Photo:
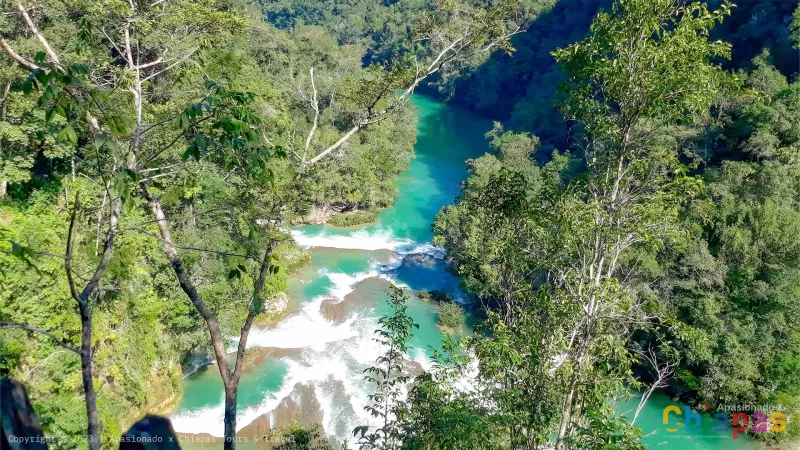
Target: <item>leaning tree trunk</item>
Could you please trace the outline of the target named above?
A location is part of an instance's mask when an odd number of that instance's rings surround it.
[[[85,394],[85,398],[87,417],[87,437],[90,450],[99,450],[100,446],[99,437],[99,420],[96,405],[96,394],[93,384],[92,357],[92,312],[89,304],[86,302],[79,305],[82,326],[81,349],[82,380]]]
[[[156,221],[162,243],[162,248],[172,267],[181,288],[205,322],[209,333],[218,367],[225,391],[224,442],[224,450],[234,450],[236,446],[236,415],[238,386],[240,379],[249,331],[258,312],[254,304],[256,298],[262,295],[264,286],[270,271],[272,256],[278,242],[276,234],[279,230],[282,222],[282,216],[277,218],[272,230],[270,239],[260,265],[259,276],[255,283],[254,294],[247,317],[241,329],[234,367],[230,366],[223,336],[216,313],[208,307],[189,277],[178,249],[172,240],[169,221],[159,200],[148,192],[146,183],[142,182],[140,185],[143,195],[148,201],[152,213]]]
[[[571,418],[573,398],[575,390],[575,376],[569,390],[563,401],[561,414],[561,418],[555,448],[557,450],[566,450],[566,435],[569,423]]]
[[[226,439],[224,446],[225,450],[234,450],[236,443],[236,415],[238,387],[242,371],[248,336],[255,318],[260,311],[256,311],[254,303],[256,298],[262,296],[264,287],[271,267],[272,256],[278,242],[276,235],[279,231],[282,223],[282,216],[280,216],[275,223],[260,266],[259,275],[254,288],[254,294],[247,317],[240,331],[239,343],[237,347],[236,357],[233,370],[229,372],[228,381],[224,382],[225,390],[225,413],[224,422]]]

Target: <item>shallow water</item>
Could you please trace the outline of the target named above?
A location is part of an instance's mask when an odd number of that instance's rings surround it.
[[[291,231],[298,244],[312,248],[312,263],[290,282],[289,293],[298,310],[273,327],[251,331],[248,347],[272,347],[297,350],[279,358],[266,358],[262,364],[244,374],[239,391],[238,428],[243,428],[260,416],[266,415],[270,423],[280,425],[284,419],[278,405],[292,398],[299,406],[295,413],[320,419],[326,434],[346,439],[355,426],[371,423],[371,419],[364,410],[371,387],[363,379],[363,371],[382,351],[373,339],[378,317],[389,312],[385,303],[389,282],[416,290],[442,289],[457,298],[464,298],[457,278],[445,271],[441,250],[433,247],[430,226],[436,214],[443,205],[452,203],[466,174],[464,160],[479,156],[488,150],[483,134],[491,129],[491,123],[459,109],[416,95],[413,100],[419,111],[416,156],[397,181],[398,193],[394,207],[381,211],[376,224],[346,229],[314,224],[296,228]],[[184,395],[172,420],[176,431],[186,433],[207,433],[217,437],[223,434],[223,392],[216,366],[209,366],[184,379]],[[637,421],[646,433],[656,432],[646,440],[649,447],[663,449],[741,449],[754,447],[747,440],[713,437],[691,439],[662,431],[661,414],[669,399],[664,396],[654,396]],[[436,315],[431,304],[412,297],[409,303],[409,313],[420,326],[414,333],[409,357],[425,368],[429,363],[429,347],[438,347],[442,341]],[[306,394],[313,387],[312,399]]]

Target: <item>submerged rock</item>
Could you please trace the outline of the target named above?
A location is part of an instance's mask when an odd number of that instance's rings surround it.
[[[324,204],[320,205],[312,205],[308,211],[293,221],[293,225],[308,224],[319,224],[326,223],[335,215],[343,212],[356,211],[358,210],[358,205],[348,204]]]
[[[439,260],[433,256],[425,253],[414,253],[406,256],[403,260],[402,266],[420,266],[427,269],[436,269]]]
[[[370,277],[359,282],[354,287],[353,291],[346,295],[342,301],[337,301],[337,299],[331,297],[323,301],[320,306],[320,313],[324,318],[337,324],[343,323],[354,308],[365,305],[372,304],[377,296],[389,292],[391,282],[379,277]]]
[[[321,428],[323,415],[322,408],[317,398],[316,390],[311,384],[297,383],[294,387],[290,395],[283,399],[275,409],[266,414],[260,416],[240,430],[237,434],[247,439],[261,449],[270,449],[280,446],[286,438],[285,433],[281,433],[282,428],[298,426],[309,429]]]
[[[320,306],[320,313],[325,319],[338,325],[345,321],[346,303],[343,301],[338,301],[334,298],[329,298],[324,300],[323,300]]]
[[[294,348],[259,347],[252,347],[247,349],[245,355],[243,363],[243,371],[249,371],[261,366],[267,358],[272,358],[276,359],[295,356],[300,352],[300,349]]]

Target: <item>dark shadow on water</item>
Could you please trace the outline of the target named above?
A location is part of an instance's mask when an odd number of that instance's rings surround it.
[[[582,39],[588,32],[592,19],[600,8],[608,9],[612,0],[552,0],[548,2],[541,2],[543,11],[530,23],[527,32],[514,36],[512,42],[516,51],[510,55],[500,52],[495,53],[473,73],[456,81],[453,90],[453,103],[477,112],[484,116],[503,121],[509,127],[519,131],[531,132],[542,139],[541,156],[545,157],[551,153],[553,148],[564,149],[566,145],[567,126],[553,101],[557,98],[557,86],[564,78],[551,54],[555,50]],[[547,10],[547,4],[553,6]]]
[[[455,276],[446,270],[446,261],[427,254],[413,254],[405,257],[401,265],[388,273],[399,282],[406,285],[414,291],[430,291],[434,290],[446,292],[455,298],[463,299],[465,295],[459,285],[459,278]]]

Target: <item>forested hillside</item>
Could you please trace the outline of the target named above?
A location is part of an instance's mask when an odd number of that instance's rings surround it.
[[[681,0],[374,1],[370,0],[168,0],[162,1],[14,0],[0,7],[0,376],[23,381],[53,448],[118,448],[118,437],[143,413],[171,414],[180,398],[189,360],[211,361],[222,382],[225,448],[236,448],[237,411],[251,330],[280,322],[297,307],[287,293],[289,283],[312,259],[310,250],[297,246],[288,227],[323,222],[345,227],[371,221],[395,200],[397,177],[409,167],[418,131],[410,97],[419,90],[468,108],[497,122],[485,131],[489,152],[466,162],[468,174],[453,205],[442,208],[432,225],[434,244],[447,252],[441,265],[458,276],[478,323],[473,334],[459,336],[463,313],[446,294],[417,293],[453,313],[442,348],[431,349],[430,365],[410,364],[411,337],[418,328],[409,315],[409,291],[394,287],[375,336],[385,352],[364,374],[376,391],[362,402],[376,422],[347,433],[356,449],[643,449],[646,445],[637,421],[647,399],[656,389],[690,405],[782,405],[781,416],[769,416],[763,430],[740,429],[768,448],[788,449],[800,442],[800,100],[800,4],[782,0],[686,2]],[[293,441],[281,449],[338,448],[342,440],[292,425]],[[639,407],[622,415],[615,407],[633,392],[643,398]]]
[[[500,348],[558,362],[557,368],[571,363],[574,379],[584,376],[580,351],[589,351],[601,361],[616,361],[609,366],[588,368],[593,386],[584,394],[594,398],[603,390],[600,380],[633,379],[660,387],[693,405],[783,405],[790,419],[800,414],[800,330],[795,319],[800,311],[800,265],[798,159],[800,120],[798,32],[800,8],[787,2],[751,2],[741,11],[733,10],[708,37],[730,37],[732,44],[713,43],[719,54],[707,53],[708,62],[726,61],[721,68],[738,69],[706,93],[713,102],[685,117],[686,110],[666,113],[657,106],[662,98],[678,98],[704,73],[687,67],[686,78],[674,84],[669,78],[684,69],[685,60],[662,74],[662,60],[655,56],[639,75],[625,47],[603,47],[616,37],[595,18],[588,36],[578,45],[553,52],[553,59],[567,61],[551,71],[554,79],[570,81],[559,86],[564,95],[554,102],[553,80],[542,97],[575,122],[556,121],[563,129],[572,124],[571,142],[550,141],[569,152],[554,151],[533,135],[498,129],[487,135],[495,152],[473,161],[458,203],[441,211],[435,226],[438,243],[444,246],[467,287],[499,314],[489,330],[503,337],[474,344],[481,363],[503,364],[494,353]],[[464,82],[470,93],[513,92],[514,81],[496,90],[477,83],[502,83],[515,75],[498,69],[509,64],[523,77],[530,72],[511,63],[520,53],[490,61]],[[776,448],[790,448],[800,432],[796,421],[789,420],[786,432],[752,434]],[[637,101],[640,97],[625,97],[636,88],[652,98],[645,108],[632,109],[647,117],[639,131],[624,101]],[[513,96],[489,105],[503,111],[516,102],[511,125],[525,127],[516,119],[539,120],[517,109],[529,100]],[[524,392],[536,385],[536,373],[521,362],[512,383]],[[639,81],[634,85],[616,77],[620,61],[606,59],[606,50],[629,65],[622,72]],[[625,148],[627,137],[645,140],[639,160]],[[612,283],[600,291],[606,300],[594,300],[593,274]],[[532,396],[570,396],[572,391],[554,393],[540,385]],[[587,408],[587,423],[600,426],[598,411]],[[588,406],[569,400],[551,404],[550,408]],[[537,165],[532,159],[538,150],[550,158],[546,165]],[[594,350],[574,346],[578,336],[597,346]],[[481,71],[498,67],[496,75],[482,79]],[[667,44],[652,51],[671,55]],[[572,87],[577,80],[586,83],[586,91]],[[528,122],[538,135],[542,122]],[[543,346],[540,333],[555,339]],[[661,73],[662,80],[649,79],[650,72]],[[518,38],[519,43],[536,36],[535,32]],[[570,302],[587,297],[580,307]],[[613,448],[629,448],[616,440]]]
[[[539,0],[532,3],[543,12],[535,17],[528,32],[515,37],[513,41],[517,51],[511,55],[496,55],[476,71],[464,73],[442,93],[446,97],[452,97],[454,102],[500,120],[515,130],[532,132],[542,140],[539,157],[546,159],[554,148],[563,149],[568,145],[569,129],[557,110],[558,86],[565,78],[551,54],[556,48],[563,47],[584,37],[588,31],[593,18],[600,8],[607,8],[613,3],[609,0]],[[737,3],[730,16],[712,30],[710,38],[723,40],[732,43],[732,58],[718,61],[729,69],[752,69],[751,60],[763,51],[768,51],[771,62],[788,78],[798,71],[797,50],[792,47],[789,28],[797,3],[792,1],[778,0],[749,0]],[[719,6],[722,2],[715,0],[708,2],[711,7]]]
[[[364,66],[367,45],[359,40],[342,42],[325,27],[308,23],[281,30],[267,22],[258,3],[246,1],[88,2],[80,1],[4,2],[0,22],[2,105],[0,119],[0,276],[0,326],[2,330],[2,374],[26,382],[46,432],[58,437],[56,447],[65,448],[111,446],[123,430],[145,412],[168,412],[180,396],[182,360],[192,352],[210,353],[215,360],[226,389],[226,433],[235,433],[237,392],[248,333],[253,324],[274,321],[287,311],[286,278],[307,261],[308,255],[296,247],[284,229],[288,224],[327,220],[332,213],[360,209],[375,210],[392,204],[395,177],[407,167],[416,137],[409,97],[425,79],[472,54],[477,45],[489,45],[483,54],[508,47],[508,37],[522,29],[513,1],[485,7],[451,4],[432,6],[413,18],[415,45],[404,35],[407,51],[388,54],[381,65]],[[228,366],[227,337],[239,335],[241,344]]]
[[[798,236],[800,221],[800,162],[797,156],[800,140],[800,82],[789,83],[781,73],[759,57],[744,83],[744,91],[734,95],[719,121],[702,131],[704,140],[712,146],[703,150],[712,161],[699,175],[705,186],[701,194],[683,207],[682,221],[688,237],[672,248],[643,258],[651,263],[640,274],[646,282],[656,279],[651,297],[670,311],[684,328],[675,335],[680,361],[670,387],[674,393],[686,396],[695,402],[721,402],[743,404],[783,404],[796,416],[800,410],[800,356],[797,351],[800,333],[796,318],[800,310],[800,240]],[[790,422],[788,436],[800,435],[797,423]],[[746,93],[759,92],[755,99]]]

